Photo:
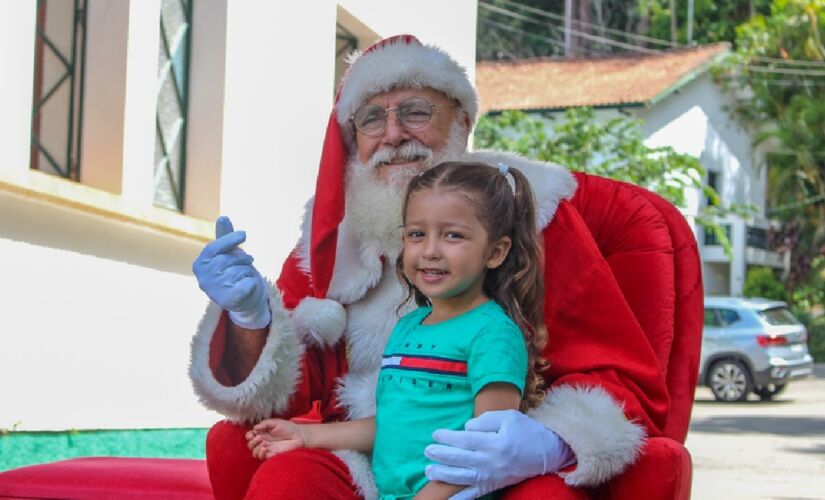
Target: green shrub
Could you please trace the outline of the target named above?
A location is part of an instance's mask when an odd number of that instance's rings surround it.
[[[785,287],[776,277],[773,270],[767,267],[753,267],[748,270],[745,283],[743,289],[743,294],[747,297],[759,297],[777,300],[787,300],[787,291]]]
[[[815,362],[825,362],[825,320],[820,317],[817,321],[813,321],[806,325],[808,329],[808,344],[811,355],[814,357]]]

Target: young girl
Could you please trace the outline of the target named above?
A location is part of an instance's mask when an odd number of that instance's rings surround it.
[[[543,291],[541,246],[537,230],[533,195],[527,180],[518,170],[473,163],[445,162],[412,179],[403,203],[403,248],[395,266],[419,308],[404,316],[395,327],[384,351],[376,393],[376,417],[344,422],[302,425],[279,419],[265,420],[255,426],[249,444],[255,456],[262,459],[300,447],[373,452],[372,465],[381,498],[448,498],[464,487],[427,480],[424,470],[428,462],[423,449],[432,442],[432,431],[443,428],[461,430],[468,419],[487,411],[533,407],[544,397],[539,372],[544,366],[539,356],[546,340],[542,317]]]

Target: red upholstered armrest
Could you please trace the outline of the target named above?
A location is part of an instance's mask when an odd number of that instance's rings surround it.
[[[0,473],[0,499],[45,498],[78,499],[88,500],[107,499],[131,500],[150,499],[211,500],[213,496],[204,460],[106,457],[75,458],[74,459],[19,468]]]
[[[691,492],[692,464],[691,458],[686,448],[678,442],[668,437],[649,438],[638,461],[600,490],[597,499],[628,499],[643,498],[647,500],[689,500]]]

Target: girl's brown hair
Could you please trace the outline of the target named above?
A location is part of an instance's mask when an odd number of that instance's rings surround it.
[[[512,247],[500,267],[487,270],[483,285],[484,294],[497,302],[519,327],[524,336],[528,353],[528,372],[521,406],[523,410],[535,407],[544,398],[544,383],[540,373],[547,368],[547,363],[540,355],[547,341],[543,315],[544,296],[543,267],[543,252],[536,220],[535,198],[528,181],[519,170],[509,167],[505,176],[499,169],[483,163],[461,162],[444,162],[411,179],[404,199],[402,212],[405,225],[407,207],[412,193],[427,189],[443,189],[464,192],[475,208],[476,215],[485,228],[491,242],[505,236],[512,240]],[[429,299],[420,292],[403,273],[403,250],[396,262],[396,270],[408,289],[408,299],[413,296],[418,306],[431,306]],[[511,175],[514,186],[507,180]]]

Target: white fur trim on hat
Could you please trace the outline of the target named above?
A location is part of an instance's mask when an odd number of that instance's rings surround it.
[[[530,416],[558,434],[570,447],[576,455],[578,464],[574,471],[558,473],[570,486],[595,486],[603,483],[621,472],[636,460],[646,438],[646,432],[642,426],[626,419],[622,405],[614,400],[605,390],[599,387],[583,387],[561,386],[551,390],[540,406],[530,411]]]
[[[334,345],[339,340],[345,329],[347,316],[344,308],[338,301],[308,297],[303,299],[291,313],[295,326],[297,334],[307,342],[312,342],[322,347]]]
[[[478,97],[465,69],[440,48],[415,42],[408,43],[400,40],[353,56],[351,65],[342,82],[336,110],[339,123],[343,126],[360,106],[372,95],[396,88],[430,88],[437,90],[458,101],[474,123],[478,112]]]
[[[214,410],[237,422],[253,422],[286,410],[289,400],[295,389],[300,371],[299,363],[304,351],[295,333],[293,323],[282,303],[279,291],[267,281],[269,302],[272,318],[266,342],[257,363],[247,378],[236,386],[225,386],[216,379],[209,365],[210,345],[223,311],[216,303],[210,302],[192,341],[189,373],[195,392],[204,406]]]
[[[510,167],[514,167],[521,171],[528,180],[534,193],[536,201],[536,216],[538,229],[543,229],[551,222],[560,202],[573,197],[577,188],[576,180],[572,173],[563,167],[553,163],[539,161],[525,158],[513,153],[489,150],[480,150],[465,154],[463,159],[467,161],[478,161],[493,165],[502,163]]]

